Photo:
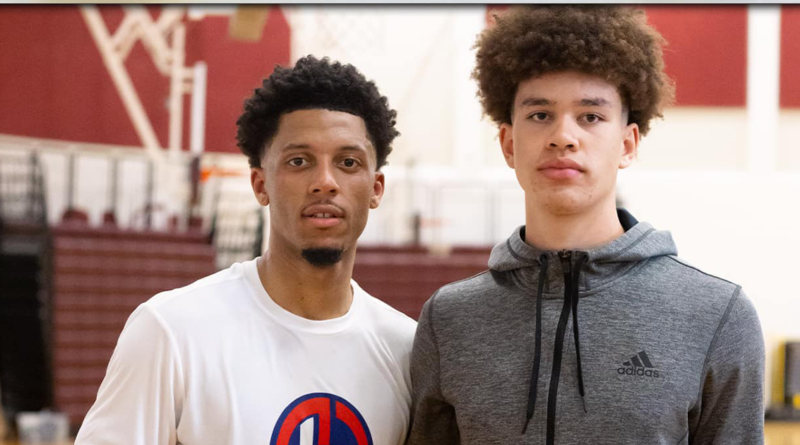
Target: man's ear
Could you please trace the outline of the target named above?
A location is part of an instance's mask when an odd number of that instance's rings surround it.
[[[385,179],[384,174],[380,171],[375,172],[375,177],[373,187],[373,192],[370,198],[370,209],[374,209],[379,206],[383,196],[385,188]]]
[[[638,153],[638,148],[640,140],[640,136],[638,124],[634,123],[631,123],[626,126],[621,148],[621,154],[619,168],[622,169],[629,167],[637,157]]]
[[[513,128],[511,124],[504,123],[500,125],[499,132],[499,138],[505,161],[510,168],[514,169],[514,153]]]
[[[260,205],[265,206],[269,205],[269,197],[266,190],[265,173],[264,169],[260,167],[251,167],[251,185],[256,198]]]

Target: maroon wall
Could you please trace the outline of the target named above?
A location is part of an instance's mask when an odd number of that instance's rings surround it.
[[[644,7],[649,21],[664,37],[668,43],[664,50],[664,58],[668,75],[676,81],[676,105],[681,106],[725,106],[742,107],[746,105],[747,37],[747,5],[660,5]]]
[[[651,24],[659,31],[668,43],[664,51],[664,57],[667,75],[676,82],[676,106],[746,106],[747,5],[658,5],[643,7]],[[492,14],[504,10],[508,6],[490,6],[487,11],[487,23],[490,27],[493,22]]]
[[[800,108],[800,5],[782,5],[781,28],[781,59],[780,96],[781,106],[787,108]]]
[[[38,137],[136,146],[140,143],[92,38],[76,6],[25,6],[0,7],[0,132]],[[677,106],[744,106],[746,98],[747,5],[659,5],[645,7],[650,20],[669,42],[665,52],[668,73],[677,82]],[[187,23],[187,64],[203,59],[209,65],[208,82],[206,146],[208,151],[235,152],[235,121],[241,110],[242,101],[276,65],[290,63],[290,29],[280,7],[272,7],[262,38],[254,43],[234,41],[228,37],[228,17],[215,16]],[[169,94],[168,79],[159,74],[141,44],[136,44],[126,64],[162,146],[167,144],[168,116],[165,105]],[[781,106],[800,108],[800,6],[785,4],[782,8]],[[115,30],[124,15],[120,6],[100,6],[102,13],[110,29]],[[155,17],[162,8],[154,6],[149,9]],[[184,146],[188,145],[188,125],[185,125]],[[187,97],[185,121],[190,117]]]
[[[196,61],[202,60],[208,64],[208,89],[206,123],[206,150],[218,152],[239,152],[235,139],[236,129],[235,121],[242,112],[243,100],[251,95],[256,87],[260,86],[263,78],[269,75],[277,64],[286,65],[290,63],[290,29],[280,7],[272,6],[260,41],[252,43],[232,40],[228,35],[228,17],[206,17],[203,21],[189,22],[187,33],[187,63],[192,64]],[[185,138],[188,145],[188,132]]]
[[[138,139],[104,67],[99,53],[77,8],[70,6],[39,7],[35,6],[15,6],[0,9],[0,117],[0,132],[57,139],[137,145]],[[151,82],[141,95],[147,111],[153,116],[154,126],[162,141],[166,135],[166,115],[155,103],[167,94],[166,84]],[[140,87],[148,76],[143,76],[143,69],[154,69],[144,62],[141,48],[136,48],[128,64],[133,81]],[[121,8],[102,8],[111,22],[120,22]]]
[[[77,6],[5,6],[0,9],[0,133],[110,144],[141,145],[138,138]],[[233,41],[227,35],[228,17],[208,17],[203,21],[187,21],[187,64],[203,59],[209,65],[206,126],[206,151],[235,151],[235,120],[241,110],[243,100],[276,65],[290,63],[290,31],[280,8],[273,7],[260,42],[253,43]],[[126,66],[162,146],[168,143],[168,115],[166,104],[169,94],[169,79],[158,72],[141,43],[137,43],[126,61]],[[121,6],[101,6],[100,10],[112,33],[123,19]],[[189,97],[185,101],[184,147],[188,146]],[[150,7],[151,14],[157,17],[161,7]]]

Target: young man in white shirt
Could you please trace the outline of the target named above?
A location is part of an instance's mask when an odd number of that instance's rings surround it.
[[[409,358],[416,322],[362,291],[351,278],[358,238],[365,226],[369,210],[378,207],[384,191],[384,175],[380,172],[396,136],[395,115],[384,96],[353,67],[309,56],[299,60],[293,68],[278,68],[248,100],[238,121],[238,141],[251,166],[251,182],[257,201],[270,209],[269,247],[262,257],[232,267],[185,287],[159,294],[135,310],[122,333],[97,398],[77,437],[76,444],[172,444],[369,445],[402,444],[409,424],[410,393]]]

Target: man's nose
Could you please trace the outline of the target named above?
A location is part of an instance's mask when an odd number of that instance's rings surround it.
[[[554,149],[574,149],[578,147],[579,143],[576,134],[578,127],[576,122],[572,119],[568,117],[564,117],[557,120],[549,137],[548,147]]]
[[[317,169],[315,169],[314,175],[308,191],[313,194],[335,194],[339,192],[339,187],[335,177],[333,166],[320,165]]]

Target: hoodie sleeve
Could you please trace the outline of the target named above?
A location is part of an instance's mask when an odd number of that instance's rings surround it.
[[[764,403],[763,395],[764,373],[764,346],[761,328],[756,310],[741,290],[737,287],[712,341],[706,360],[699,403],[693,410],[695,419],[690,437],[690,444],[764,444]]]
[[[75,441],[75,445],[173,445],[177,443],[176,428],[182,404],[182,375],[172,338],[159,320],[158,316],[142,304],[130,317],[121,334],[94,404],[86,416]]]
[[[440,380],[440,359],[437,341],[433,325],[434,321],[433,310],[436,293],[424,306],[418,324],[411,357],[412,403],[410,431],[405,445],[448,445],[461,443],[455,416],[455,409],[447,402],[442,394]]]

